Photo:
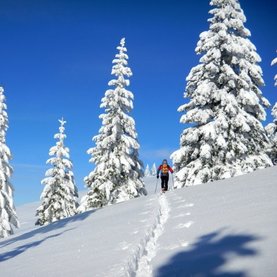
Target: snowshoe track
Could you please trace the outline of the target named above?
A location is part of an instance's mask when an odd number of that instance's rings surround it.
[[[169,211],[170,211],[168,202],[164,193],[158,197],[159,205],[159,211],[154,224],[146,234],[145,238],[142,241],[136,254],[134,255],[133,260],[129,262],[128,276],[134,276],[139,277],[152,276],[152,270],[151,263],[152,259],[156,256],[158,245],[158,241],[159,237],[163,234],[164,228],[169,216]]]

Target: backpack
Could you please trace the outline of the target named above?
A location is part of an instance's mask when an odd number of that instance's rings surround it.
[[[169,172],[169,166],[167,164],[163,164],[161,169],[162,175],[167,175]]]

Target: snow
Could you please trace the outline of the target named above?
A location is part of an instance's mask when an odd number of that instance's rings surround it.
[[[117,48],[119,52],[115,55],[115,59],[113,60],[112,75],[117,78],[110,81],[108,85],[114,87],[105,91],[105,97],[102,98],[100,107],[105,109],[105,113],[101,114],[102,124],[98,135],[93,138],[95,145],[86,152],[92,156],[90,162],[95,164],[95,167],[84,179],[88,189],[87,195],[83,197],[80,205],[77,211],[82,212],[112,204],[121,202],[147,194],[142,180],[143,174],[143,164],[139,157],[139,148],[138,137],[135,126],[135,120],[129,115],[133,108],[133,102],[134,96],[132,92],[125,89],[131,84],[128,78],[132,76],[132,72],[128,66],[128,60],[127,49],[125,46],[125,38],[123,38]]]
[[[254,173],[208,184],[206,189],[202,186],[191,187],[181,190],[167,194],[168,201],[172,207],[164,232],[159,241],[160,247],[155,259],[153,260],[154,276],[258,276],[276,276],[277,267],[274,261],[277,253],[277,239],[275,235],[277,228],[277,222],[274,212],[277,207],[276,197],[277,190],[274,184],[277,174],[276,167],[268,169],[261,170]]]
[[[13,171],[13,170],[10,164],[10,161],[12,158],[11,152],[9,148],[6,144],[6,133],[8,129],[8,122],[7,107],[5,99],[4,90],[0,85],[0,238],[8,237],[11,234],[13,234],[13,227],[19,227],[19,223],[17,217],[13,201],[13,193],[14,189],[10,181]]]
[[[45,178],[40,182],[45,186],[41,195],[42,204],[37,209],[37,214],[38,218],[36,224],[40,225],[44,225],[76,214],[78,205],[77,201],[78,195],[78,191],[75,184],[74,175],[72,171],[73,164],[69,159],[70,157],[69,152],[69,148],[64,146],[64,141],[66,137],[65,128],[66,121],[63,119],[59,120],[60,125],[59,132],[53,136],[57,140],[56,145],[50,148],[49,154],[51,158],[47,160],[47,164],[51,164],[52,168],[46,170]]]
[[[170,210],[169,207],[167,199],[165,195],[161,195],[159,198],[160,214],[158,223],[153,227],[152,233],[145,247],[144,254],[139,260],[136,272],[136,276],[141,277],[147,276],[151,276],[152,275],[152,271],[151,264],[152,260],[157,254],[157,250],[158,246],[157,244],[159,237],[163,234],[164,230],[164,227],[168,219]]]
[[[176,174],[175,184],[177,188],[195,185],[236,176],[251,172],[256,169],[272,166],[272,162],[268,154],[270,146],[270,141],[261,122],[266,119],[266,109],[270,106],[269,101],[263,97],[261,89],[264,85],[262,70],[259,64],[262,60],[256,51],[256,47],[250,40],[250,32],[244,25],[246,18],[238,0],[214,0],[209,3],[213,7],[210,13],[213,17],[209,19],[209,30],[201,33],[196,49],[196,54],[201,55],[198,65],[193,67],[186,79],[186,87],[184,95],[185,101],[177,110],[182,113],[180,123],[185,124],[180,140],[180,147],[171,156]]]
[[[273,59],[271,63],[272,67],[274,65],[277,65],[277,57]],[[274,78],[275,82],[275,86],[277,86],[277,73]],[[277,52],[277,51],[276,50],[276,52]]]
[[[197,186],[188,187],[171,191],[165,194],[154,193],[157,180],[155,177],[148,177],[144,179],[149,195],[91,211],[58,221],[43,227],[34,227],[36,203],[31,203],[18,208],[17,213],[23,225],[13,236],[0,240],[0,271],[2,276],[106,276],[160,276],[263,276],[272,277],[276,276],[277,266],[275,260],[277,253],[277,220],[275,215],[277,208],[277,188],[276,184],[277,168],[272,167],[241,176]]]
[[[273,122],[269,123],[265,128],[267,134],[270,140],[271,144],[268,150],[270,156],[273,162],[276,163],[277,151],[277,103],[275,103],[272,109],[271,113],[273,117]],[[277,58],[276,58],[272,61],[271,65],[276,65],[277,63]],[[274,79],[275,81],[275,86],[277,86],[277,75],[276,74]]]
[[[156,176],[157,174],[157,168],[155,163],[153,163],[151,170],[151,174],[152,176]]]
[[[147,164],[144,172],[144,176],[147,177],[151,176],[151,174],[150,169],[148,164]]]

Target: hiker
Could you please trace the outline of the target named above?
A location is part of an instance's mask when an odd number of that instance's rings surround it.
[[[169,172],[170,170],[171,174],[173,173],[173,169],[169,166],[166,159],[164,159],[162,163],[158,168],[157,173],[157,179],[161,175],[161,187],[163,192],[167,191],[168,190]],[[161,171],[161,174],[160,173]]]

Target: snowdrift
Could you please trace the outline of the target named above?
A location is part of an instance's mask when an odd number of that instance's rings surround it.
[[[149,196],[85,213],[42,227],[34,227],[34,212],[39,203],[32,203],[18,208],[18,213],[22,226],[15,235],[0,241],[0,268],[1,276],[136,276],[259,276],[275,277],[277,270],[276,260],[277,252],[277,220],[275,215],[277,208],[277,168],[273,167],[242,176],[212,183],[170,191],[164,195],[154,194],[156,179],[150,177],[146,180]]]

